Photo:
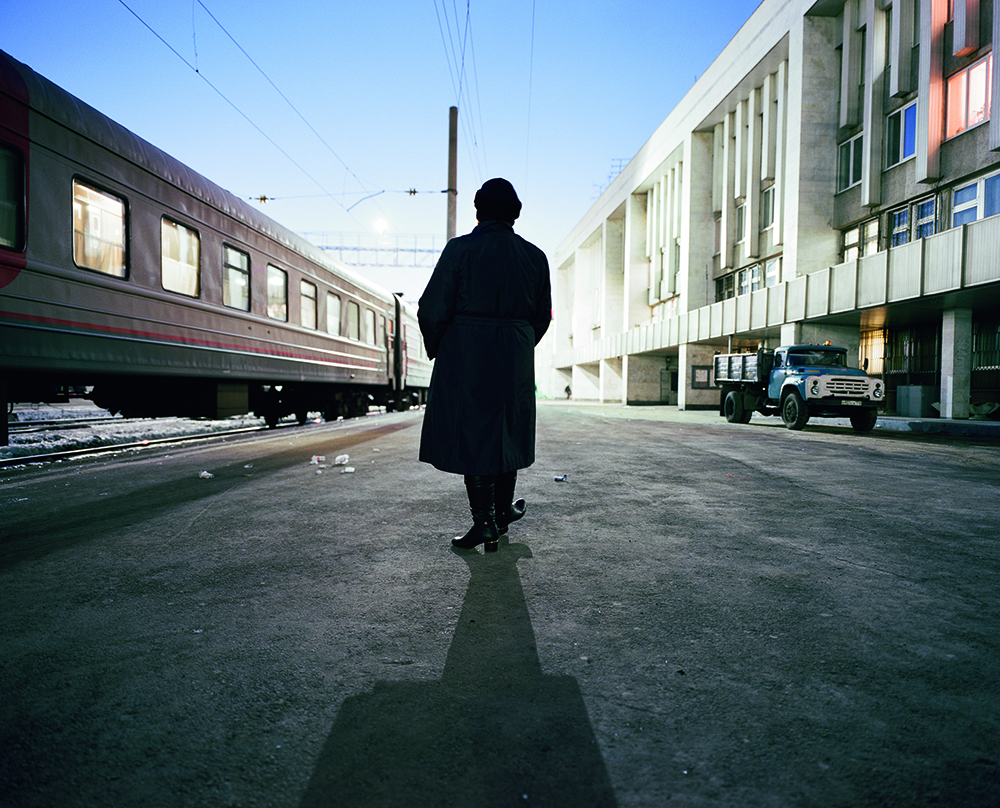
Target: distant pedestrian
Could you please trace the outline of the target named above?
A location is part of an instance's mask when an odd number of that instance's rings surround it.
[[[428,356],[435,360],[422,429],[419,459],[443,471],[463,475],[474,523],[466,534],[451,541],[457,548],[470,549],[484,543],[486,551],[497,550],[499,534],[506,533],[508,524],[524,516],[525,500],[513,501],[517,471],[534,463],[535,441],[534,349],[551,321],[551,293],[548,263],[544,252],[512,231],[522,206],[513,187],[506,179],[489,179],[475,195],[478,225],[471,233],[449,240],[419,301],[418,318]]]
[[[571,399],[572,392],[571,389],[570,385],[567,385],[564,391],[566,395],[567,400]]]

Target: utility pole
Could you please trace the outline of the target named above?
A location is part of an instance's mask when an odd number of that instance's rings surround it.
[[[458,110],[455,105],[449,108],[449,144],[448,167],[448,186],[447,219],[446,236],[449,241],[456,236],[457,207],[457,130]]]

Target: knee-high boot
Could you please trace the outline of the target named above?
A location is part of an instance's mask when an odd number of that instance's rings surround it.
[[[524,516],[526,508],[526,502],[523,498],[513,502],[514,491],[516,486],[517,474],[516,470],[496,477],[494,503],[495,501],[495,518],[498,530],[501,535],[507,533],[508,525]]]
[[[485,552],[492,552],[498,549],[498,532],[495,520],[494,502],[495,480],[494,476],[477,476],[468,475],[464,478],[474,523],[472,528],[463,537],[452,539],[452,545],[462,549],[472,549],[483,543]]]

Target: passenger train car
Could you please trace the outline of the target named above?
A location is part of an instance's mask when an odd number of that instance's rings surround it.
[[[397,296],[364,279],[317,248],[0,51],[0,402],[45,401],[54,389],[68,385],[93,386],[92,398],[99,406],[130,416],[222,417],[252,411],[272,425],[284,416],[321,412],[328,418],[363,414],[371,403],[397,409],[424,401],[431,373],[413,310]]]

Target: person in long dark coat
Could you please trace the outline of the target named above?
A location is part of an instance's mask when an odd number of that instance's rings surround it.
[[[499,535],[524,514],[525,500],[513,501],[517,471],[533,464],[535,457],[535,414],[534,349],[551,322],[551,293],[548,263],[544,252],[512,231],[522,205],[509,181],[496,178],[486,181],[475,197],[478,225],[471,233],[449,240],[419,301],[418,318],[428,356],[435,359],[422,428],[419,459],[443,471],[463,475],[475,524],[465,536],[453,540],[454,545],[468,550],[484,543],[487,551],[497,550]]]

